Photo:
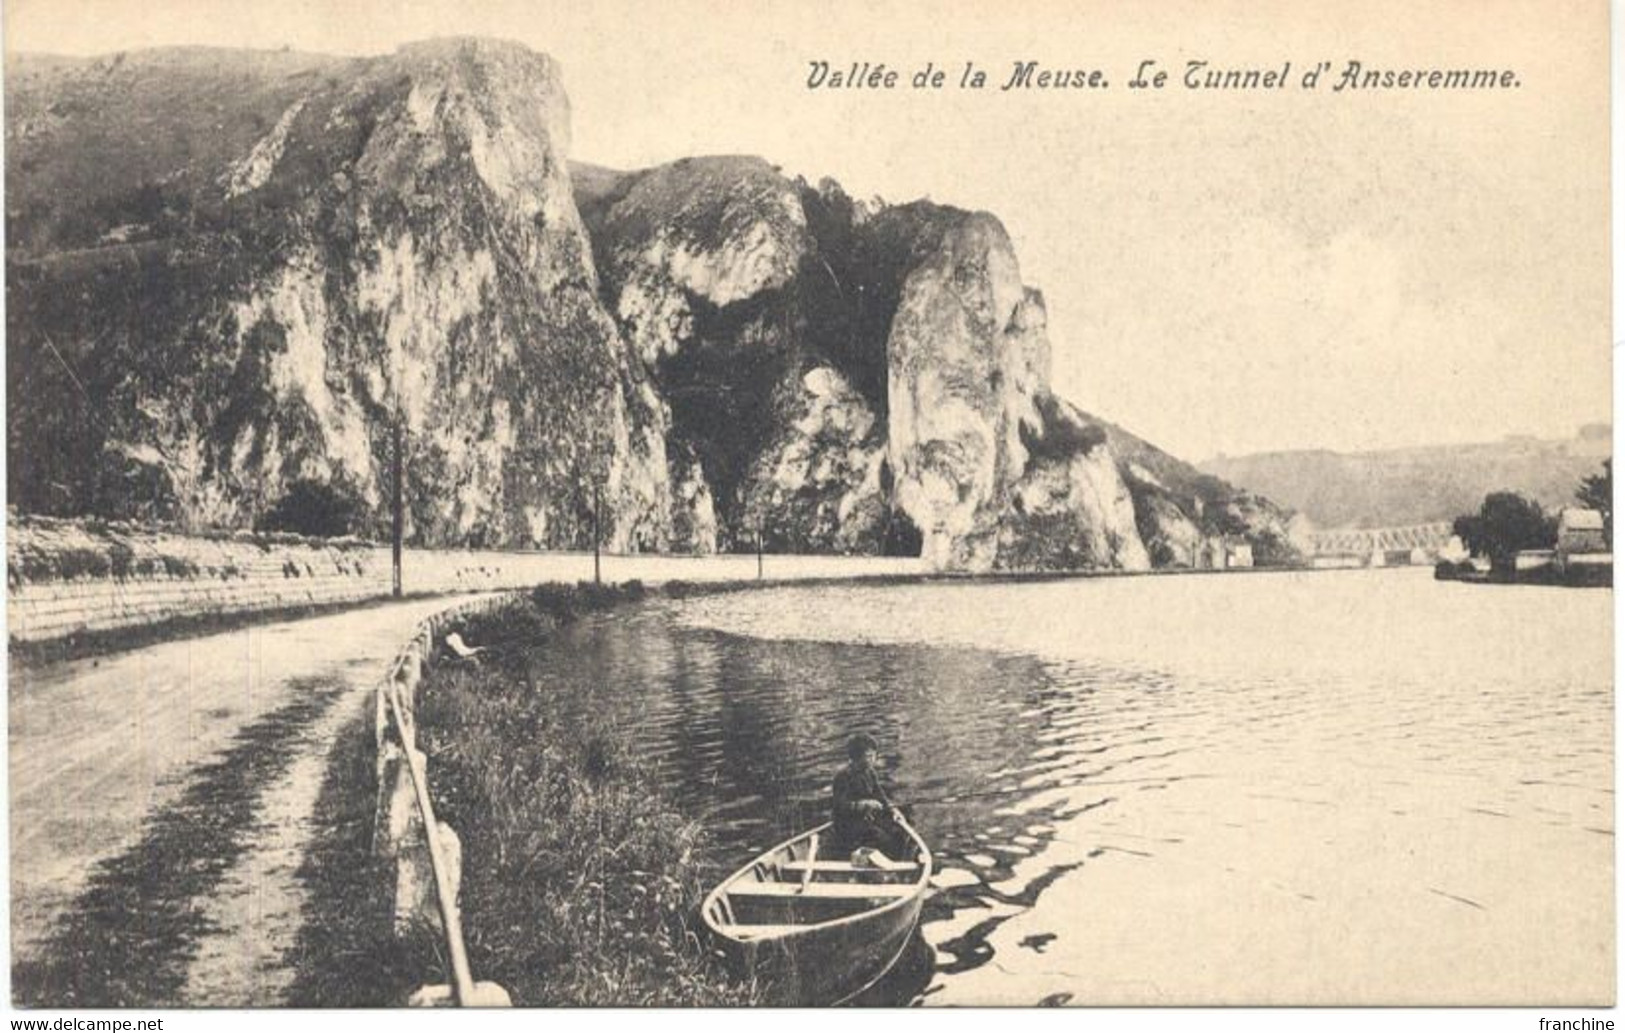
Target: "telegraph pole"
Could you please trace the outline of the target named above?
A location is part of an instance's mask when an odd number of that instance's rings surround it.
[[[601,585],[600,551],[601,535],[601,487],[595,477],[594,484],[593,513],[593,553],[594,581],[595,585]]]
[[[392,507],[392,545],[393,597],[400,598],[402,593],[403,485],[403,432],[401,414],[397,406],[392,434],[393,444],[392,469],[393,492]]]

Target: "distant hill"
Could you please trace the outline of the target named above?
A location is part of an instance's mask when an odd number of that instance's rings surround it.
[[[1580,478],[1599,471],[1602,461],[1611,455],[1611,426],[1592,423],[1568,440],[1545,440],[1521,436],[1480,444],[1429,446],[1359,453],[1341,453],[1322,450],[1288,451],[1216,458],[1199,464],[1201,469],[1301,512],[1322,528],[1396,526],[1444,520],[1476,509],[1487,492],[1506,489],[1529,495],[1550,508],[1569,503]]]
[[[1095,417],[1107,434],[1107,443],[1135,480],[1158,485],[1178,494],[1200,499],[1204,504],[1224,503],[1238,494],[1238,487],[1246,490],[1249,486],[1227,483],[1225,478],[1207,472],[1190,463],[1167,452],[1114,423]]]

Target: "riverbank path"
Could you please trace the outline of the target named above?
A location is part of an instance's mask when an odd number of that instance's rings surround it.
[[[418,621],[474,595],[388,603],[330,615],[265,624],[50,666],[14,669],[10,682],[9,748],[13,995],[18,1004],[270,1006],[283,1003],[292,973],[283,958],[298,933],[304,891],[295,874],[311,837],[318,790],[337,731],[355,716]]]

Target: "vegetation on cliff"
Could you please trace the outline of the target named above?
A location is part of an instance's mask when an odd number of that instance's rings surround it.
[[[1188,565],[1201,542],[1214,536],[1242,539],[1252,547],[1255,565],[1263,566],[1291,566],[1303,562],[1304,552],[1298,532],[1300,522],[1292,512],[1259,494],[1237,488],[1229,482],[1165,452],[1128,431],[1107,421],[1099,421],[1133,491],[1138,526],[1156,567]]]

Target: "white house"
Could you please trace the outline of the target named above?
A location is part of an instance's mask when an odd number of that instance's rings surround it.
[[[1587,553],[1606,553],[1610,551],[1606,536],[1603,515],[1597,510],[1573,507],[1562,509],[1559,516],[1556,551],[1566,556]]]

